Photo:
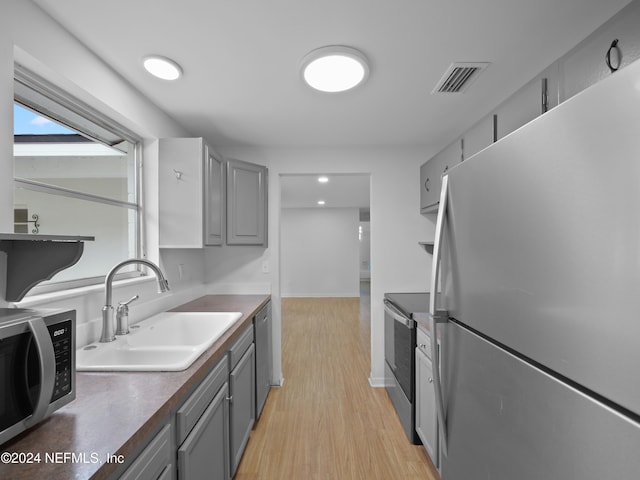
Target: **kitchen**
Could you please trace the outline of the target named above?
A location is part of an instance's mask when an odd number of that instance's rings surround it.
[[[0,82],[2,114],[0,121],[4,137],[0,175],[3,182],[0,217],[3,231],[11,231],[13,169],[10,106],[13,102],[13,63],[15,59],[37,71],[139,132],[145,139],[145,203],[147,210],[147,252],[149,258],[161,263],[172,287],[170,295],[155,296],[152,282],[142,293],[135,289],[123,289],[123,299],[140,292],[142,300],[137,309],[139,315],[149,315],[175,306],[207,293],[271,294],[272,298],[274,329],[274,381],[281,380],[279,325],[280,314],[279,295],[280,274],[277,267],[280,261],[278,220],[280,213],[280,174],[337,173],[366,173],[371,175],[372,299],[371,370],[369,380],[373,386],[384,386],[384,363],[383,294],[389,291],[422,291],[428,288],[428,273],[431,267],[430,257],[416,244],[434,237],[435,221],[419,214],[418,170],[422,164],[441,150],[518,88],[576,45],[628,2],[611,3],[598,9],[593,1],[593,15],[574,19],[580,26],[559,39],[557,44],[543,43],[537,47],[545,54],[525,48],[526,44],[516,44],[516,58],[526,57],[526,67],[517,66],[518,74],[506,91],[492,91],[492,96],[470,90],[466,98],[475,101],[475,118],[465,107],[454,102],[439,107],[451,110],[451,119],[442,117],[440,129],[434,128],[434,141],[426,143],[427,132],[419,130],[417,121],[412,133],[406,130],[390,144],[373,144],[366,140],[377,136],[355,120],[350,128],[337,128],[338,139],[331,145],[293,130],[280,132],[289,139],[269,143],[258,128],[254,128],[255,140],[233,141],[233,134],[226,131],[234,123],[250,123],[251,114],[244,120],[225,121],[223,116],[212,125],[200,116],[188,129],[169,116],[154,105],[107,65],[118,59],[97,57],[98,45],[86,47],[37,7],[53,8],[53,2],[14,2],[3,5],[1,55],[6,66]],[[158,178],[157,147],[154,138],[204,136],[224,155],[264,165],[269,168],[269,248],[247,247],[225,247],[200,250],[158,250],[158,191],[152,179]],[[79,318],[96,320],[103,303],[103,292],[95,291],[74,299],[54,299],[45,306],[77,309]],[[483,57],[494,53],[456,51],[432,75],[435,83],[449,63],[473,55],[473,60],[494,62],[472,87],[479,88],[499,62]],[[407,104],[400,103],[393,108],[387,103],[383,109],[366,112],[371,117],[404,117]],[[575,7],[568,2],[564,17],[549,6],[558,16],[548,20],[559,31],[564,31],[574,8],[589,10],[583,6]],[[148,13],[142,4],[124,2],[125,14],[142,19]],[[145,80],[149,96],[162,97],[170,86]],[[324,135],[333,130],[328,123],[311,118],[308,130]],[[401,11],[389,16],[400,30],[405,17]],[[615,33],[608,33],[604,52],[597,53],[598,63],[602,60]],[[246,19],[246,28],[257,28],[261,22],[255,19]],[[621,45],[632,45],[631,50],[625,49],[625,62],[633,53],[633,39]],[[376,79],[376,68],[372,68],[367,85],[373,86]],[[261,105],[260,97],[250,97],[248,104]],[[292,83],[284,87],[304,91],[303,86]],[[265,261],[271,267],[268,275],[261,272]],[[252,79],[235,80],[246,88]],[[72,10],[81,8],[74,2],[66,2]],[[299,74],[296,70],[288,81],[296,82]],[[140,50],[163,48],[145,44]],[[419,87],[430,91],[434,85],[427,83]],[[322,43],[341,41],[323,37]],[[239,98],[229,95],[240,109]],[[114,28],[119,17],[110,17]],[[244,51],[249,47],[237,38]],[[434,28],[434,19],[429,19],[429,27]],[[90,231],[69,233],[90,235]],[[314,44],[300,53],[321,45]],[[65,25],[64,14],[58,20]],[[301,107],[312,107],[304,101]],[[82,32],[73,32],[80,39]]]

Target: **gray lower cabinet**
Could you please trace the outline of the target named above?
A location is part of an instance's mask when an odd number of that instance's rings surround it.
[[[137,457],[131,465],[123,474],[118,477],[121,480],[167,480],[173,478],[174,460],[174,451],[171,436],[171,424],[166,424],[154,438],[149,443]]]
[[[256,417],[259,418],[265,403],[271,387],[272,368],[271,331],[271,304],[269,301],[254,318],[255,344],[256,382]]]
[[[176,427],[178,446],[178,480],[194,480],[205,479],[226,480],[230,479],[229,458],[229,415],[228,392],[228,363],[226,355],[217,364],[204,380],[176,412]]]
[[[254,245],[267,246],[267,215],[268,173],[267,167],[229,158],[227,162],[227,235],[226,244],[231,245]]]
[[[227,396],[228,392],[228,386],[226,382],[208,406],[203,414],[178,450],[178,465],[179,479],[197,480],[202,479],[228,480],[230,478],[229,471],[229,438],[228,434],[229,416]]]
[[[433,385],[431,353],[429,338],[421,329],[418,329],[417,336],[417,347],[415,351],[416,359],[416,431],[432,461],[435,467],[439,467],[438,444],[438,433],[434,386]]]
[[[255,405],[255,349],[253,341],[253,325],[250,325],[230,349],[229,354],[231,371],[229,377],[230,439],[230,459],[231,475],[234,476],[254,425],[256,416]]]

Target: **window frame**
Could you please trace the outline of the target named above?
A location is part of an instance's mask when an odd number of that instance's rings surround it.
[[[115,148],[117,144],[126,141],[133,145],[133,181],[135,202],[119,200],[65,188],[14,176],[12,185],[35,191],[124,208],[134,213],[136,221],[135,232],[135,258],[146,258],[144,218],[143,163],[143,151],[144,139],[134,132],[23,66],[15,62],[14,67],[14,103],[38,113],[59,123],[94,141]],[[29,292],[28,296],[43,294],[96,285],[104,281],[108,272],[103,275],[56,281],[48,281],[35,287]],[[137,264],[134,271],[117,272],[115,280],[145,276],[143,269]]]

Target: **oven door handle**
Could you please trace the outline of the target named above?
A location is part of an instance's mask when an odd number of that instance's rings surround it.
[[[386,300],[384,301],[386,313],[390,315],[394,320],[401,323],[410,329],[414,328],[415,324],[415,320],[407,317],[400,312],[389,302]]]
[[[25,427],[28,428],[42,420],[46,415],[52,396],[55,382],[56,364],[52,340],[43,318],[39,317],[33,317],[28,320],[27,324],[33,336],[38,353],[40,374],[39,382],[40,386],[39,395],[32,415],[24,420]]]

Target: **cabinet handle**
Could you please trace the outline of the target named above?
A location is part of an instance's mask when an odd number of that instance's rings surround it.
[[[232,395],[227,397],[226,396],[226,400],[230,403],[234,402],[233,401],[233,397]]]
[[[428,380],[429,383],[433,383],[433,378],[431,377],[429,377]]]
[[[619,45],[618,47],[619,40],[615,39],[611,44],[606,54],[605,60],[607,65],[612,73],[618,70],[621,64],[622,54]],[[612,51],[614,51],[616,55],[615,65],[613,65],[614,62],[612,61],[611,56]]]
[[[421,349],[425,349],[426,347],[426,345],[425,344],[421,344],[419,345]]]
[[[424,181],[424,186],[426,191],[429,192],[430,188],[429,190],[429,178],[426,178],[425,183]]]
[[[546,78],[542,78],[541,83],[542,81],[541,88],[541,113],[546,113],[549,109],[549,104],[548,83],[548,79],[545,77]]]

